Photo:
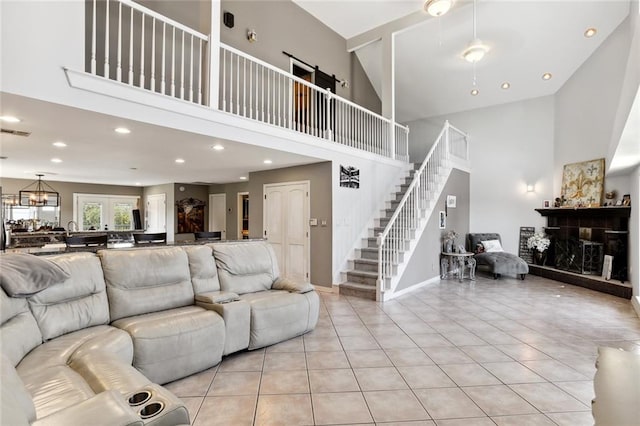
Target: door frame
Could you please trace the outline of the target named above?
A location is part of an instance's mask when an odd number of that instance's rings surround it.
[[[263,194],[262,198],[263,202],[263,228],[262,237],[264,237],[266,233],[267,215],[266,196],[267,188],[281,186],[306,185],[306,191],[308,195],[306,198],[306,208],[307,216],[305,219],[307,238],[307,242],[305,256],[305,268],[308,282],[310,283],[311,274],[310,265],[311,233],[310,220],[311,216],[310,201],[311,197],[310,180],[304,180],[302,181],[293,181],[263,184]],[[268,235],[267,237],[267,243],[268,241]]]
[[[243,196],[245,195],[249,196],[248,190],[243,192],[237,192],[237,212],[236,216],[237,224],[236,228],[237,234],[236,240],[242,240],[242,223],[243,219],[242,215],[243,203]]]
[[[221,238],[222,240],[226,240],[226,231],[227,225],[226,214],[227,210],[226,203],[226,193],[217,193],[213,194],[209,194],[209,204],[208,231],[212,231],[213,225],[213,216],[212,211],[213,211],[212,207],[214,203],[213,202],[214,197],[218,197],[222,196],[224,200],[224,229],[222,229],[222,233]]]

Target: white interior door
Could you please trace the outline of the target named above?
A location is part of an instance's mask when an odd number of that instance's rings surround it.
[[[157,194],[146,196],[145,220],[146,224],[145,229],[148,233],[166,232],[166,194],[162,193],[163,194]]]
[[[264,216],[265,236],[274,249],[279,263],[281,276],[297,281],[309,282],[309,221],[310,217],[309,200],[309,182],[296,182],[294,183],[270,184],[264,186],[265,199],[264,204]]]
[[[222,241],[226,239],[226,194],[222,193],[220,194],[209,194],[209,226],[208,228],[209,232],[221,232]]]

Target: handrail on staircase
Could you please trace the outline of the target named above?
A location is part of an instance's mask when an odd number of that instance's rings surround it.
[[[414,201],[413,205],[412,218],[414,219],[418,217],[421,199],[416,199],[415,190],[421,183],[421,177],[425,170],[437,151],[447,160],[449,156],[449,132],[453,131],[461,135],[466,139],[466,134],[445,121],[445,123],[443,127],[420,167],[415,173],[411,183],[399,203],[396,209],[382,232],[378,234],[377,242],[378,244],[378,288],[380,292],[384,292],[386,280],[390,276],[391,262],[397,253],[398,249],[398,243],[396,240],[396,247],[389,249],[385,254],[385,246],[392,230],[400,219],[400,215],[412,197]],[[444,138],[445,150],[439,150]],[[406,228],[407,220],[403,220]],[[444,158],[437,158],[438,161]]]

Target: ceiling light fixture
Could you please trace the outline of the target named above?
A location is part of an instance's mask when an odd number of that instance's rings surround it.
[[[185,163],[185,160],[181,158],[178,158],[174,161],[179,164]]]
[[[425,11],[430,15],[434,17],[439,17],[447,13],[450,9],[453,3],[453,0],[426,0],[423,6]]]
[[[504,82],[503,84],[502,82],[501,88],[506,90],[510,88],[510,83],[508,82]]]
[[[0,116],[0,121],[2,121],[10,123],[17,123],[21,121],[19,118],[12,116]]]
[[[552,74],[548,72],[547,72],[543,74],[542,77],[543,80],[550,80],[552,78]]]
[[[242,180],[247,180],[247,177],[245,176],[240,176],[239,179]]]
[[[212,147],[213,150],[220,151],[225,149],[225,147],[219,144],[217,144]]]
[[[479,94],[479,90],[475,88],[471,90],[470,94],[473,96],[477,96]]]
[[[22,206],[44,206],[55,207],[59,206],[60,200],[59,193],[44,181],[42,181],[43,174],[35,174],[39,178],[23,189],[19,191],[19,204]]]
[[[462,55],[465,60],[471,63],[475,63],[483,59],[484,55],[489,51],[489,47],[483,43],[477,36],[477,10],[476,0],[474,0],[473,5],[473,40],[468,44],[467,48],[463,51]]]
[[[63,161],[62,159],[58,158],[53,158],[52,157],[51,162],[56,163],[62,163]]]
[[[141,186],[142,185],[141,182],[136,182],[135,185],[137,186]]]
[[[272,160],[268,159],[267,159],[262,162],[265,164],[272,164]]]
[[[132,132],[127,128],[123,127],[119,127],[114,130],[116,133],[123,134],[128,134]]]
[[[592,27],[593,28],[588,28],[584,33],[584,35],[586,38],[590,38],[597,34],[597,29]]]
[[[59,148],[63,148],[67,146],[67,144],[61,141],[55,141],[57,142],[53,142],[52,145]]]

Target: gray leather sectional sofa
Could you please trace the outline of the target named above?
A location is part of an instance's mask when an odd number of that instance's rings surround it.
[[[44,263],[58,267],[66,274],[64,279],[26,297],[10,297],[3,289],[0,293],[1,392],[0,425],[172,425],[189,424],[188,413],[183,403],[161,385],[217,365],[223,356],[240,350],[261,348],[310,331],[316,326],[319,310],[319,299],[312,286],[280,278],[275,254],[267,242],[256,241],[177,247],[160,247],[125,250],[104,250],[97,253],[74,253],[48,257]]]

